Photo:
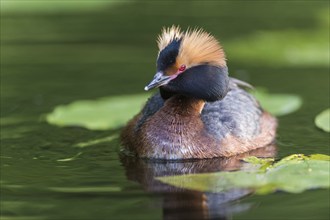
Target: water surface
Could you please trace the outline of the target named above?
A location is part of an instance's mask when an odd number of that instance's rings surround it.
[[[227,169],[220,160],[214,160],[215,167],[201,163],[172,164],[150,164],[139,160],[120,158],[119,153],[120,147],[118,139],[82,148],[73,147],[78,143],[104,138],[119,133],[120,129],[104,131],[92,131],[77,127],[61,128],[47,124],[43,116],[52,111],[55,106],[83,99],[95,99],[106,96],[140,93],[153,76],[157,51],[155,39],[163,25],[179,24],[185,28],[189,26],[203,27],[219,38],[227,51],[230,74],[254,85],[268,88],[270,92],[299,94],[305,102],[299,111],[279,118],[278,143],[278,158],[294,153],[320,153],[329,154],[329,135],[316,128],[313,122],[315,115],[329,106],[329,67],[322,54],[324,44],[329,47],[328,16],[329,6],[327,1],[297,1],[213,2],[171,3],[146,1],[141,3],[131,2],[89,5],[85,7],[71,4],[59,7],[44,3],[37,3],[22,7],[17,6],[3,7],[1,17],[1,212],[3,219],[171,219],[175,218],[256,219],[329,219],[329,190],[312,190],[299,194],[277,193],[265,196],[251,195],[250,191],[239,190],[225,194],[205,194],[177,189],[153,181],[155,175],[165,175],[192,172],[207,172]],[[260,42],[261,55],[252,55],[248,50],[254,51]],[[238,43],[246,45],[249,50],[237,48]],[[269,34],[273,36],[282,36],[280,44],[275,43],[281,37],[269,38]],[[289,53],[298,49],[302,53]],[[283,50],[289,51],[286,55],[282,55]],[[65,160],[77,155],[74,160]],[[233,168],[239,168],[235,161]],[[269,49],[269,45],[277,46]]]

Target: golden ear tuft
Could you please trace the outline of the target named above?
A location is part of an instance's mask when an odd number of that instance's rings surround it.
[[[208,63],[213,65],[222,66],[226,66],[226,60],[224,52],[219,42],[211,35],[203,30],[199,28],[192,29],[194,30],[189,29],[184,33],[178,57],[179,62],[184,62],[190,66],[198,65],[204,63]]]
[[[182,36],[183,35],[181,31],[179,26],[177,26],[173,25],[173,26],[169,28],[165,28],[165,26],[162,30],[162,32],[158,37],[157,44],[158,42],[159,51],[163,50],[164,48],[174,40],[179,40]]]

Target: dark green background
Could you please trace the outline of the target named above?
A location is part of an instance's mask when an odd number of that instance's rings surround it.
[[[278,143],[280,157],[294,153],[320,153],[329,154],[329,134],[316,129],[313,121],[315,116],[329,105],[329,63],[283,62],[275,53],[283,50],[280,45],[294,45],[300,42],[310,42],[313,51],[313,45],[329,46],[329,1],[323,1],[133,1],[32,1],[13,1],[3,0],[1,6],[1,216],[5,219],[162,219],[162,194],[147,192],[137,183],[127,179],[125,170],[118,158],[119,145],[117,140],[81,149],[73,148],[74,144],[108,136],[120,130],[101,131],[91,131],[80,128],[60,128],[47,124],[43,116],[52,111],[55,106],[82,99],[94,99],[105,96],[142,93],[145,85],[154,76],[157,51],[155,40],[162,27],[177,24],[184,28],[197,26],[202,27],[219,38],[226,51],[231,75],[247,81],[253,85],[265,87],[275,93],[292,93],[300,95],[304,101],[302,108],[295,113],[279,118]],[[241,203],[252,203],[253,207],[247,211],[232,215],[231,219],[329,219],[329,190],[313,190],[300,194],[278,193],[266,196],[251,196],[243,199]],[[235,47],[235,42],[250,42],[260,32],[286,32],[274,54],[270,50],[255,57],[239,56],[229,50]],[[84,188],[96,189],[105,186],[112,186],[100,194],[96,192],[66,193],[56,191],[51,187]],[[76,161],[60,162],[56,160],[74,156],[79,152],[83,152]],[[313,38],[309,37],[321,29],[322,35]],[[311,58],[321,56],[315,48],[315,54],[310,54]],[[290,32],[299,33],[297,37],[291,38]],[[253,52],[253,46],[259,43],[258,39],[249,49]],[[319,24],[322,16],[326,24]],[[269,56],[269,62],[262,61]]]

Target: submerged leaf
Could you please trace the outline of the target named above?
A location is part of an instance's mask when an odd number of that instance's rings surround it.
[[[98,186],[96,187],[49,187],[49,189],[56,192],[69,193],[102,193],[113,192],[117,192],[121,191],[121,188],[116,186]]]
[[[270,163],[273,163],[274,161],[274,159],[272,158],[258,158],[254,156],[249,156],[251,157],[244,158],[243,161],[253,164],[257,164],[262,165]]]
[[[330,108],[327,109],[318,114],[315,119],[315,123],[317,127],[327,132],[330,132]]]
[[[56,161],[61,162],[65,162],[72,161],[78,158],[82,153],[83,152],[80,152],[78,153],[74,156],[69,158],[59,159]]]
[[[300,96],[291,94],[270,94],[263,88],[258,88],[255,90],[250,92],[256,97],[256,98],[260,103],[263,108],[272,114],[277,116],[281,116],[289,114],[297,110],[301,107],[302,103],[302,100]]]
[[[102,138],[92,140],[85,142],[81,142],[74,145],[74,147],[77,147],[82,148],[87,147],[98,144],[112,141],[119,137],[118,133],[113,135]]]
[[[78,126],[86,128],[92,130],[101,130],[114,129],[119,127],[123,125],[139,111],[150,95],[151,94],[141,94],[137,95],[132,95],[108,97],[95,100],[84,100],[76,101],[67,105],[58,106],[50,113],[46,117],[47,122],[59,126]]]
[[[316,155],[307,156],[299,154],[295,154],[282,159],[278,162],[273,164],[266,169],[260,168],[254,171],[245,171],[225,172],[196,174],[190,174],[186,175],[158,177],[157,179],[164,183],[183,188],[207,192],[221,192],[236,188],[243,188],[254,189],[259,194],[265,194],[280,190],[293,193],[298,193],[308,189],[319,188],[330,188],[329,176],[330,166],[329,156],[320,154]],[[260,159],[258,160],[251,158],[244,160],[261,165],[271,163],[271,160],[267,159]]]
[[[250,163],[254,165],[258,165],[260,171],[264,171],[273,164],[274,160],[273,158],[258,158],[254,156],[249,156],[251,157],[244,158],[243,161]]]

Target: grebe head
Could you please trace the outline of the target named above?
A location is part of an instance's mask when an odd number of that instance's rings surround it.
[[[226,66],[226,61],[224,52],[218,41],[211,35],[201,29],[195,29],[182,32],[179,27],[173,26],[170,28],[164,28],[158,39],[159,54],[157,60],[157,72],[152,80],[145,88],[146,91],[159,86],[162,97],[166,99],[176,94],[179,94],[208,101],[216,101],[222,99],[227,93],[229,89],[229,83],[228,70]]]

